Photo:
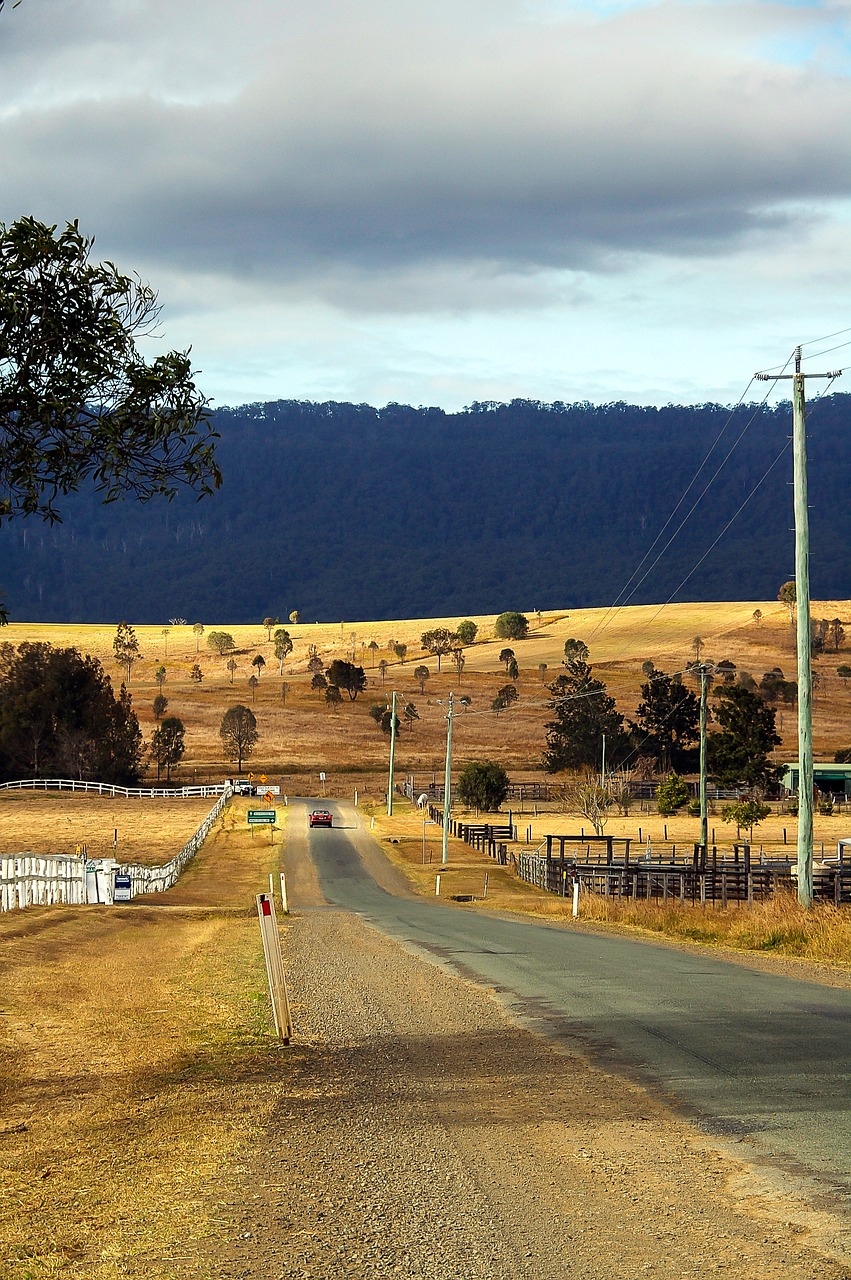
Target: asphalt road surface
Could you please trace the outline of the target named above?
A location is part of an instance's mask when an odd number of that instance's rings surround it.
[[[307,833],[305,804],[303,822],[308,851],[326,901],[355,911],[388,936],[429,955],[476,982],[496,990],[514,1018],[554,1039],[582,1049],[596,1064],[651,1088],[688,1114],[702,1131],[742,1142],[742,1156],[803,1179],[810,1202],[834,1213],[851,1214],[851,1075],[848,1061],[851,1044],[851,991],[764,972],[705,953],[501,916],[406,896],[401,874],[380,873],[390,893],[369,872],[385,861],[349,806],[328,801],[336,826]],[[294,801],[290,830],[301,845],[302,802]]]

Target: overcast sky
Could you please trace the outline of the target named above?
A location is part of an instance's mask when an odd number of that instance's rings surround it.
[[[529,398],[653,403],[737,400],[755,369],[782,364],[794,344],[851,327],[851,9],[847,0],[795,4],[739,2],[571,3],[562,0],[259,0],[25,0],[0,12],[0,222],[28,213],[53,223],[77,218],[102,255],[148,278],[164,302],[162,347],[192,347],[200,384],[218,405],[282,397],[456,406],[475,400]],[[811,368],[842,364],[843,350]]]

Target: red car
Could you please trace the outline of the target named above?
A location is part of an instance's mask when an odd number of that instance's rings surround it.
[[[332,827],[332,814],[326,810],[314,810],[309,815],[309,825],[311,828],[321,826]]]

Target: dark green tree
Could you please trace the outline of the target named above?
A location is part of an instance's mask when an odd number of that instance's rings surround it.
[[[185,753],[185,727],[179,717],[166,717],[152,735],[151,744],[151,754],[157,765],[157,780],[160,780],[162,767],[166,768],[166,781],[170,781],[172,769],[178,767]]]
[[[589,655],[589,650],[586,643],[576,638],[570,638],[564,642],[564,659],[566,664],[570,661],[574,659],[587,662]],[[653,665],[652,662],[649,664],[652,670]],[[648,664],[644,663],[642,669]]]
[[[527,638],[529,629],[528,619],[522,613],[509,611],[501,614],[497,617],[494,627],[494,634],[497,638],[504,639],[518,640]]]
[[[543,769],[553,773],[563,770],[577,770],[585,767],[600,768],[602,753],[602,736],[606,736],[606,759],[614,767],[624,758],[628,748],[628,740],[623,728],[623,717],[617,710],[614,700],[607,694],[605,684],[592,676],[590,665],[582,659],[569,659],[566,671],[558,676],[548,687],[553,696],[548,706],[556,713],[554,719],[547,723],[547,744],[542,759]]]
[[[162,694],[158,694],[153,701],[152,707],[155,720],[159,721],[163,717],[168,706],[168,698]]]
[[[664,816],[671,816],[689,802],[690,796],[687,784],[679,774],[673,772],[660,783],[657,793],[657,806],[660,814]]]
[[[236,761],[238,771],[242,770],[243,760],[251,755],[259,738],[256,719],[252,711],[240,703],[227,710],[222,719],[219,731],[226,757],[232,761]]]
[[[356,700],[357,696],[367,688],[367,680],[363,668],[341,659],[334,659],[328,669],[328,680],[330,686],[335,686],[341,690],[345,690],[352,701]]]
[[[458,639],[463,645],[468,646],[473,644],[478,633],[478,626],[472,620],[464,620],[459,625],[456,631],[456,635]]]
[[[125,685],[116,698],[110,680],[97,660],[73,648],[57,649],[47,643],[22,644],[17,650],[8,643],[0,647],[0,774],[4,780],[31,777],[64,777],[71,771],[75,777],[127,785],[138,783],[142,773],[142,735]]]
[[[717,706],[713,715],[720,729],[710,735],[708,741],[708,755],[709,773],[720,787],[732,787],[742,784],[755,790],[763,790],[776,780],[779,771],[771,762],[771,751],[782,742],[775,729],[775,711],[767,706],[759,696],[740,685],[716,688]]]
[[[9,226],[0,223],[0,471],[3,477],[0,518],[35,514],[52,522],[61,518],[57,499],[75,491],[89,478],[107,503],[129,493],[144,502],[156,495],[173,496],[183,484],[205,495],[221,484],[207,402],[193,383],[188,353],[172,352],[146,364],[135,343],[155,330],[160,308],[154,291],[140,280],[122,275],[112,263],[91,262],[92,241],[81,234],[75,221],[61,230],[25,216]]]
[[[487,812],[497,812],[508,794],[510,783],[509,777],[503,766],[495,761],[469,761],[460,772],[457,785],[458,794],[463,803],[469,808],[473,808]]]
[[[420,665],[415,668],[413,673],[415,680],[419,683],[421,695],[424,693],[425,684],[429,678],[431,673],[428,667],[424,665]]]
[[[636,750],[643,755],[652,755],[658,762],[661,771],[690,771],[696,764],[694,747],[699,737],[700,702],[696,694],[685,688],[680,678],[655,670],[640,690],[642,699],[637,709],[635,722],[630,722],[629,727],[636,743]]]
[[[283,628],[280,628],[274,632],[274,652],[275,656],[279,661],[279,675],[283,675],[283,664],[285,660],[292,651],[294,646],[289,631]],[[321,660],[315,657],[310,662],[319,662],[319,667],[316,669],[321,669],[322,665]]]

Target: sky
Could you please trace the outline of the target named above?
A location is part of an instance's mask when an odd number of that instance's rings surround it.
[[[782,365],[797,342],[805,342],[805,369],[837,368],[851,347],[819,356],[851,335],[851,199],[851,4],[846,0],[789,3],[611,0],[253,0],[242,7],[211,0],[25,0],[0,12],[0,222],[28,214],[53,224],[77,219],[99,254],[152,283],[162,302],[161,332],[149,351],[191,347],[199,384],[215,405],[297,398],[460,407],[477,400],[533,399],[651,404],[737,402],[755,370]]]

